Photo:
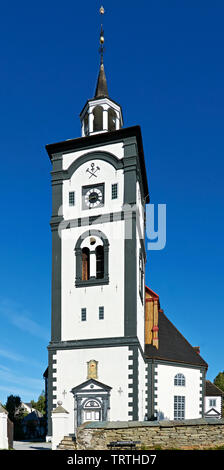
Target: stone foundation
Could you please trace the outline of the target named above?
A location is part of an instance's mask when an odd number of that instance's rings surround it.
[[[77,450],[107,450],[107,445],[112,441],[132,440],[141,442],[138,449],[156,449],[154,448],[169,449],[206,448],[224,445],[224,419],[219,420],[211,419],[199,419],[195,420],[173,421],[147,422],[97,422],[85,423],[77,429],[76,442]]]

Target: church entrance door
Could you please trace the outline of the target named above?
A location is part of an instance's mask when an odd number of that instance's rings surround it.
[[[86,421],[99,421],[101,420],[100,415],[101,415],[99,411],[95,411],[91,410],[93,411],[85,411],[84,414],[84,421],[83,419],[84,423]]]
[[[110,399],[110,395],[111,387],[104,384],[94,379],[90,379],[85,382],[75,387],[71,391],[74,396],[74,407],[75,429],[83,423],[87,421],[109,421]]]
[[[87,400],[83,405],[83,418],[82,420],[83,422],[88,421],[101,421],[102,410],[100,402],[96,400]]]

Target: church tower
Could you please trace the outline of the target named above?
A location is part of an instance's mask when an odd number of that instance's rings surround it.
[[[60,401],[69,415],[69,433],[73,433],[78,426],[86,421],[116,421],[143,420],[146,412],[146,402],[147,392],[145,383],[146,367],[144,359],[145,319],[145,264],[146,258],[144,236],[145,226],[145,205],[149,200],[141,131],[139,126],[124,128],[121,106],[109,96],[103,57],[104,32],[101,25],[100,42],[101,60],[95,96],[87,101],[80,114],[81,126],[81,137],[47,145],[46,148],[52,164],[52,215],[51,219],[52,241],[52,319],[51,340],[48,347],[49,354],[48,383],[48,436],[52,432],[51,413]]]

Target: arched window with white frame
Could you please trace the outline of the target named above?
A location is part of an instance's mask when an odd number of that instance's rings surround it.
[[[174,380],[174,385],[177,386],[185,386],[186,384],[185,376],[181,373],[179,373],[175,375]]]
[[[109,243],[107,237],[99,230],[89,230],[81,235],[78,240],[75,247],[76,267],[76,287],[79,287],[91,285],[109,284]]]

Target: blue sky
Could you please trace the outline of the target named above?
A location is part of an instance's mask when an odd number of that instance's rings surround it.
[[[107,1],[103,2],[106,12],[104,19],[105,41],[105,66],[110,97],[122,105],[126,127],[141,124],[151,199],[154,204],[167,204],[167,242],[165,250],[148,252],[147,284],[160,295],[161,305],[168,317],[193,345],[201,347],[201,355],[209,364],[208,377],[211,381],[223,368],[223,267],[224,263],[223,242],[224,229],[223,214],[223,193],[224,151],[223,136],[224,114],[224,70],[223,57],[224,41],[223,28],[224,6],[222,1],[176,0]],[[0,399],[4,404],[9,393],[19,394],[25,402],[37,398],[44,386],[42,375],[47,365],[47,346],[50,335],[51,254],[51,236],[49,224],[51,212],[50,163],[45,150],[45,144],[80,136],[79,113],[88,98],[93,97],[99,66],[98,42],[100,20],[98,12],[100,3],[89,0],[84,2],[40,0],[37,4],[23,0],[16,2],[12,0],[1,5],[0,49],[1,75],[0,79],[1,191],[2,220],[0,233],[1,265],[0,309],[1,321],[0,370]]]

